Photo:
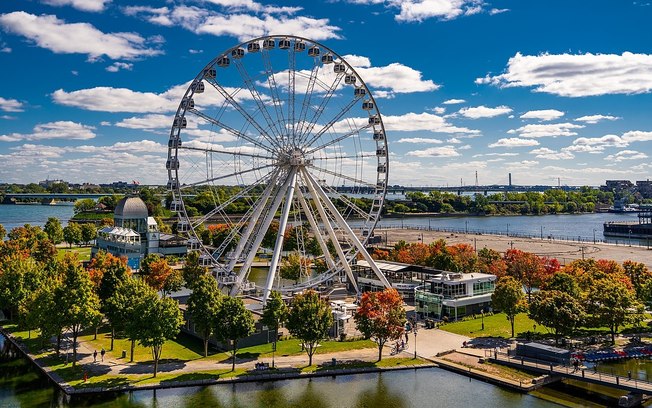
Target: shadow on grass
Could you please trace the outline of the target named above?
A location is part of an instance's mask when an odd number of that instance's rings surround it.
[[[74,387],[79,389],[90,388],[99,388],[97,387],[106,388],[110,388],[122,386],[131,385],[131,381],[127,378],[121,377],[113,377],[95,382],[90,378],[89,382],[83,383],[77,383]]]
[[[120,372],[122,374],[148,374],[153,373],[154,365],[155,364],[151,361],[142,363],[139,362],[134,365],[123,368]],[[168,361],[164,363],[160,361],[158,367],[158,372],[169,372],[182,369],[186,366],[185,362],[181,361],[168,360]]]
[[[194,381],[209,380],[218,379],[222,375],[229,373],[229,371],[225,371],[225,373],[218,373],[220,374],[212,373],[191,373],[181,374],[177,376],[171,378],[167,378],[159,382],[162,384],[171,383],[175,382]]]

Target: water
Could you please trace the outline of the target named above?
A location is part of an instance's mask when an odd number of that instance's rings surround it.
[[[73,205],[60,205],[0,205],[0,222],[8,232],[14,228],[25,224],[29,224],[42,227],[46,222],[49,217],[55,217],[59,219],[64,227],[73,215]]]

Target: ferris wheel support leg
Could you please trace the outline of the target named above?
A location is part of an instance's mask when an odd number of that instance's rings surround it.
[[[290,176],[291,179],[287,191],[279,225],[279,228],[272,258],[263,294],[262,301],[263,306],[265,305],[268,298],[276,275],[281,253],[284,239],[284,234],[292,205],[292,199],[294,194],[296,183],[297,170],[292,170]]]
[[[230,296],[236,296],[239,292],[243,281],[246,276],[255,256],[274,217],[276,212],[280,206],[283,196],[282,194],[277,194],[273,202],[260,227],[255,239],[244,263],[242,266],[234,284],[230,292]],[[288,175],[283,185],[279,191],[284,191],[288,186],[292,175]]]
[[[313,200],[329,236],[336,250],[338,256],[348,278],[355,290],[358,295],[359,293],[359,289],[356,281],[349,264],[341,247],[334,231],[319,198],[312,180],[305,169],[302,169],[302,178],[307,186],[313,198]]]
[[[258,202],[250,219],[251,221],[247,225],[233,253],[234,257],[229,263],[227,267],[227,271],[232,272],[234,267],[241,255],[243,250],[251,235],[255,227],[257,221],[260,217],[268,201],[277,180],[277,174],[274,174],[264,192],[261,199]]]
[[[324,240],[323,237],[319,231],[318,225],[306,201],[301,192],[299,192],[298,197],[301,205],[313,231],[314,231],[316,239],[324,256],[327,266],[328,264],[329,269],[334,270],[336,265],[329,252],[327,245]]]
[[[319,186],[308,172],[304,170],[303,173],[309,180],[308,184],[313,186],[313,189],[316,190],[317,195],[321,198],[332,213],[337,223],[347,234],[362,256],[369,264],[369,265],[381,282],[387,289],[392,287],[385,276],[380,270],[373,259],[369,254],[358,238],[351,229],[334,205],[328,198],[321,187]]]

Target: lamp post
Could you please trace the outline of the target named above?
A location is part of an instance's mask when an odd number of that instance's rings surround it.
[[[468,220],[465,220],[465,234],[468,234]]]
[[[593,232],[593,243],[596,244],[596,230],[594,227]]]
[[[509,235],[509,223],[507,223],[506,234],[508,237]]]
[[[417,341],[416,343],[418,329],[416,319],[415,320],[413,325],[414,339],[414,359],[418,358],[417,357]]]
[[[628,246],[631,247],[631,234],[632,232],[630,228],[628,231]]]
[[[483,332],[485,328],[484,323],[484,309],[481,309],[481,317],[482,315],[481,322],[481,330],[483,330]]]
[[[543,240],[543,227],[541,224],[540,229],[540,239]]]

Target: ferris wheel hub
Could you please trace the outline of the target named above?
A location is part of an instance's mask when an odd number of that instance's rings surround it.
[[[305,157],[305,153],[302,149],[298,148],[290,148],[280,154],[279,161],[281,166],[291,166],[296,167],[309,165],[311,161]]]

